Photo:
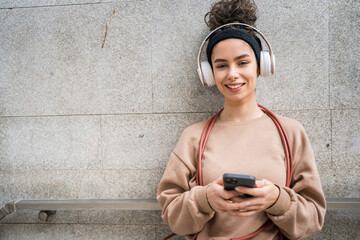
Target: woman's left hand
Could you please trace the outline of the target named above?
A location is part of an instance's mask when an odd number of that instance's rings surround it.
[[[239,209],[231,212],[231,214],[242,217],[249,216],[253,215],[259,212],[263,211],[273,205],[277,200],[279,196],[280,192],[279,188],[269,181],[265,179],[256,181],[256,188],[251,188],[239,186],[234,189],[239,193],[239,197],[233,197],[231,200],[234,202],[241,203],[238,205]],[[247,194],[253,196],[245,198],[240,196]]]

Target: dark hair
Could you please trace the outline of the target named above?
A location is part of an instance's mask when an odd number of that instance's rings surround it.
[[[217,2],[212,5],[211,9],[204,17],[205,22],[211,31],[223,25],[228,23],[232,23],[236,22],[243,23],[256,27],[257,13],[257,6],[253,0],[222,0]],[[240,28],[245,31],[251,34],[256,40],[261,47],[261,42],[260,40],[253,31],[248,29],[234,26],[228,28]],[[217,34],[215,33],[213,36]]]
[[[255,27],[255,23],[257,19],[257,6],[253,0],[222,0],[213,4],[211,10],[205,15],[204,19],[207,25],[211,31],[220,26],[228,23],[239,22],[248,24]]]

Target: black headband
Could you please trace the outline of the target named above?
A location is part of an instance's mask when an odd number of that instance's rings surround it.
[[[218,43],[223,40],[227,39],[232,38],[240,39],[248,43],[253,50],[254,51],[258,66],[260,66],[260,57],[261,47],[259,44],[252,35],[243,30],[231,28],[227,28],[227,29],[221,31],[211,38],[210,39],[208,43],[206,52],[208,61],[212,67],[211,57],[213,49],[217,43]]]

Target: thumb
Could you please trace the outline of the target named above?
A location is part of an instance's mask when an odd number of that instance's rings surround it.
[[[256,186],[257,188],[261,188],[267,185],[267,181],[264,179],[259,179],[261,180],[256,180]]]
[[[215,183],[220,185],[223,186],[224,185],[223,182],[223,178],[221,177],[214,181]]]

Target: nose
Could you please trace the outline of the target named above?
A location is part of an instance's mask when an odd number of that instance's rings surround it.
[[[234,80],[235,80],[239,77],[239,73],[236,67],[232,66],[228,68],[230,69],[229,70],[228,75],[229,79],[233,81]]]

